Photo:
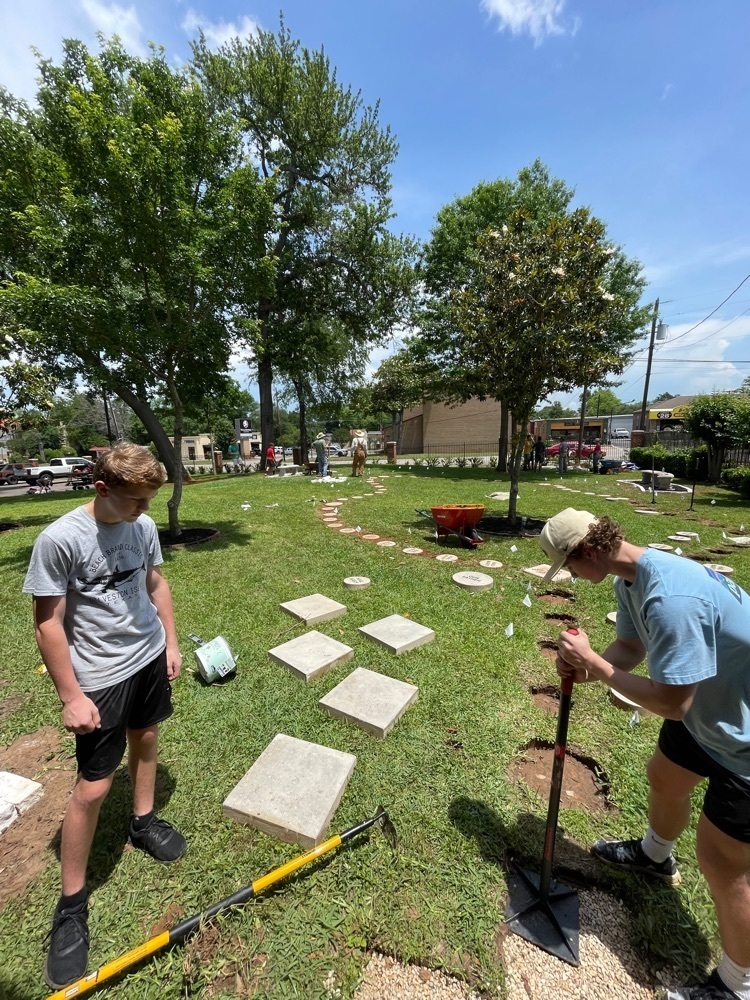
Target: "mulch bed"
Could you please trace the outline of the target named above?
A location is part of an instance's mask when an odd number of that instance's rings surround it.
[[[173,538],[168,529],[161,529],[159,532],[159,540],[162,548],[182,548],[207,542],[214,540],[220,536],[220,530],[210,527],[189,527],[183,529],[177,539]]]
[[[12,522],[0,522],[0,533],[3,532],[21,528],[22,526],[21,524]]]
[[[496,515],[488,514],[481,518],[477,526],[477,531],[487,534],[520,537],[534,537],[539,535],[547,520],[527,516],[523,525],[521,515],[517,515],[515,524],[511,524],[507,515]]]

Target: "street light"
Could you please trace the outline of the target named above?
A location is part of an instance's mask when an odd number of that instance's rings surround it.
[[[647,410],[649,385],[654,347],[656,341],[662,342],[666,341],[667,337],[668,326],[662,322],[657,325],[659,302],[658,297],[654,305],[654,310],[652,320],[648,355],[643,398],[640,419],[641,430],[646,431],[646,414]]]

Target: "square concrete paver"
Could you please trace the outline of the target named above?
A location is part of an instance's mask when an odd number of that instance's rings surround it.
[[[44,789],[42,785],[28,778],[6,771],[0,771],[0,834],[9,827],[19,816],[33,805],[42,797]]]
[[[363,668],[357,668],[318,702],[320,707],[336,718],[340,718],[353,723],[372,735],[382,739],[390,732],[409,706],[418,699],[418,687]]]
[[[416,648],[432,641],[435,637],[434,631],[418,623],[396,614],[387,617],[361,627],[359,631],[377,643],[384,646],[397,655]]]
[[[287,843],[295,843],[308,850],[322,842],[356,764],[356,756],[278,733],[223,802],[223,811],[226,816],[254,827]]]
[[[296,619],[303,621],[308,625],[312,625],[337,618],[347,613],[347,607],[321,594],[314,594],[309,596],[282,603],[279,607]]]
[[[287,667],[298,676],[309,681],[321,675],[339,663],[346,662],[354,656],[354,649],[317,631],[310,631],[270,650],[268,654],[273,660]]]

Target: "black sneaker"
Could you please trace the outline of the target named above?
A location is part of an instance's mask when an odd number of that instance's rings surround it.
[[[88,902],[84,901],[81,905],[62,909],[59,902],[53,915],[52,927],[47,936],[50,942],[44,970],[44,979],[48,986],[54,990],[58,990],[81,978],[86,972],[89,951],[88,914]]]
[[[129,830],[130,840],[134,847],[143,850],[160,863],[169,864],[176,862],[184,855],[187,849],[187,843],[183,835],[168,822],[154,816],[148,826],[141,830],[135,830],[132,818]]]
[[[726,986],[715,969],[703,984],[687,987],[682,987],[666,991],[662,1000],[737,1000],[738,995]]]
[[[660,863],[652,861],[643,851],[640,840],[620,841],[599,841],[595,843],[591,852],[600,860],[611,865],[657,878],[674,885],[680,884],[681,878],[674,858],[671,854],[665,861]]]

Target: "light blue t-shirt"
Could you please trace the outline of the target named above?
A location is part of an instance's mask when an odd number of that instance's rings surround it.
[[[709,755],[733,773],[750,780],[750,596],[731,579],[688,559],[650,549],[637,561],[636,576],[632,584],[617,578],[614,587],[618,599],[617,638],[639,638],[647,650],[649,676],[657,682],[676,685],[698,683],[693,702],[682,722]]]

